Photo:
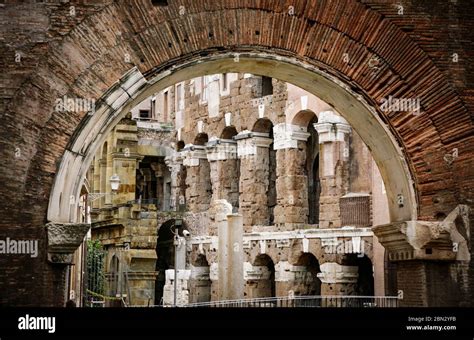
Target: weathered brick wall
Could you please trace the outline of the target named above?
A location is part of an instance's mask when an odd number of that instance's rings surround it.
[[[201,94],[191,95],[190,87],[193,86],[186,82],[186,91],[184,121],[185,125],[182,131],[182,139],[186,144],[193,143],[195,138],[198,134],[196,126],[198,121],[202,121],[204,126],[204,131],[210,138],[214,136],[220,138],[222,133],[226,126],[224,117],[225,113],[231,113],[231,125],[235,127],[238,133],[244,130],[251,131],[255,122],[259,119],[258,110],[258,104],[261,102],[266,104],[265,116],[275,124],[284,122],[285,116],[284,115],[287,97],[286,86],[285,82],[274,80],[273,95],[266,97],[261,97],[261,77],[255,76],[245,79],[243,74],[239,74],[239,79],[230,83],[230,91],[229,95],[222,95],[220,99],[219,108],[219,115],[216,117],[209,117],[207,102],[200,101]]]
[[[248,0],[212,2],[201,0],[171,1],[168,7],[152,7],[151,2],[134,0],[129,2],[74,2],[76,16],[69,16],[71,3],[1,4],[0,21],[2,82],[0,138],[0,196],[4,198],[0,206],[0,236],[41,240],[40,256],[36,260],[0,256],[0,277],[0,304],[35,305],[61,305],[62,287],[52,281],[62,276],[65,268],[54,268],[46,262],[46,235],[44,230],[49,196],[58,164],[69,141],[85,112],[53,112],[54,101],[64,95],[98,99],[117,79],[134,65],[149,76],[200,52],[210,54],[228,50],[278,51],[316,65],[348,83],[374,106],[390,94],[421,97],[424,114],[417,116],[379,113],[402,146],[410,167],[418,197],[420,219],[432,219],[439,213],[447,214],[459,203],[472,204],[474,177],[473,111],[474,106],[472,60],[473,3],[467,0],[454,2],[442,0],[405,1],[404,15],[399,15],[392,1],[363,1],[317,2],[297,1],[265,2]],[[368,69],[366,60],[377,55],[381,61],[380,68],[374,72]],[[455,149],[459,156],[452,162],[446,156]],[[179,16],[179,5],[184,5],[189,15]],[[453,52],[459,52],[459,62],[450,61]],[[16,62],[15,53],[17,49],[22,53],[21,62]],[[349,62],[344,62],[343,51],[349,55]],[[294,15],[289,15],[289,6],[294,6]],[[470,282],[474,282],[471,265]],[[124,57],[130,55],[130,64]]]

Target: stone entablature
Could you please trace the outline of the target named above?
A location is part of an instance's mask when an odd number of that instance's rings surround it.
[[[244,280],[265,280],[270,278],[271,273],[267,266],[254,266],[249,262],[244,262],[243,267],[244,265]]]
[[[199,166],[200,162],[200,160],[207,160],[207,153],[205,147],[205,146],[198,145],[194,145],[190,144],[191,145],[186,145],[182,152],[181,152],[183,159],[183,165],[186,166],[192,167],[197,166]]]
[[[328,263],[323,263],[320,267],[321,272],[316,275],[322,281],[320,282],[330,284],[339,283],[356,283],[358,278],[358,266],[347,266],[332,262],[326,262]]]
[[[274,150],[286,149],[291,148],[298,148],[298,141],[306,142],[306,141],[310,135],[305,127],[300,126],[287,123],[281,123],[273,126],[274,140]]]
[[[467,245],[470,240],[469,233],[469,207],[466,205],[458,205],[442,222],[426,221],[411,221],[395,222],[374,227],[374,231],[381,243],[387,251],[391,261],[417,260],[445,260],[449,261],[460,260],[468,260],[470,256],[469,250]]]
[[[275,282],[291,282],[301,280],[305,278],[305,274],[307,274],[307,266],[299,266],[290,264],[288,261],[279,261],[275,266]]]
[[[237,142],[233,140],[215,138],[211,138],[211,139],[206,145],[207,154],[207,158],[209,162],[224,160],[233,159],[237,159]]]
[[[261,147],[262,148],[268,148],[273,142],[268,133],[250,132],[252,131],[245,130],[236,135],[234,138],[237,142],[237,153],[239,158],[255,155],[257,154],[257,148]]]
[[[351,127],[344,118],[336,114],[332,111],[325,111],[320,113],[318,123],[312,124],[318,133],[319,137],[318,141],[321,144],[329,142],[343,142],[346,134],[349,134],[351,131]]]
[[[298,239],[321,239],[324,244],[324,240],[331,242],[345,240],[349,238],[354,238],[358,239],[353,243],[361,242],[361,237],[373,237],[373,233],[370,228],[358,228],[344,229],[339,228],[335,229],[310,229],[289,231],[273,232],[248,233],[243,235],[243,249],[250,248],[250,242],[255,241],[268,241],[275,240],[280,247],[289,247],[289,240]],[[190,238],[190,245],[209,244],[217,245],[217,236],[199,236]],[[353,249],[357,249],[356,245]]]

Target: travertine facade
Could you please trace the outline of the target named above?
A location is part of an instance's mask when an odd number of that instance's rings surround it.
[[[107,247],[107,262],[117,256],[123,283],[109,282],[111,288],[126,287],[131,304],[173,304],[174,248],[172,244],[175,220],[182,219],[189,236],[181,235],[178,249],[179,303],[202,302],[213,300],[298,295],[374,295],[373,262],[382,261],[376,268],[384,269],[383,257],[374,259],[371,200],[373,188],[379,188],[380,177],[373,178],[366,173],[377,169],[365,145],[342,117],[318,98],[292,85],[274,79],[248,74],[220,74],[193,79],[163,90],[132,110],[131,116],[119,123],[96,156],[95,164],[88,174],[95,180],[91,192],[107,189],[107,179],[115,173],[121,178],[120,187],[117,192],[94,201],[92,234]],[[383,193],[378,215],[386,214],[388,208]],[[376,275],[378,290],[384,292],[383,272]]]

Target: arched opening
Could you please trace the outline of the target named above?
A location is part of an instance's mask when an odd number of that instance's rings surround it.
[[[191,264],[191,277],[189,285],[190,285],[190,303],[209,302],[211,299],[211,288],[210,271],[210,267],[205,255],[203,254],[198,254],[195,260]]]
[[[232,140],[232,136],[233,138],[236,134],[237,136],[237,131],[235,127],[233,126],[228,126],[223,129],[223,130],[220,137],[221,139]]]
[[[199,133],[195,138],[193,144],[195,145],[204,146],[209,140],[208,135],[205,133]]]
[[[306,148],[305,152],[306,156],[305,169],[307,180],[308,219],[308,224],[319,224],[319,215],[320,193],[321,192],[319,176],[319,141],[318,134],[313,125],[318,121],[316,114],[312,110],[306,109],[296,113],[292,120],[292,124],[301,128],[301,129],[309,134],[306,143]]]
[[[208,139],[208,138],[207,134],[201,133],[196,137],[194,141],[196,146],[203,146],[207,143]],[[205,203],[201,202],[200,201],[201,206],[202,207],[195,210],[198,211],[203,211],[207,209],[209,205]],[[205,179],[206,177],[207,176],[203,176],[202,177],[200,173],[193,177],[200,179]],[[191,193],[187,200],[187,202],[191,202],[193,197]],[[206,188],[206,185],[202,185],[198,181],[200,189],[201,188]],[[188,167],[187,170],[188,175],[192,167]],[[212,192],[212,188],[209,184],[209,188],[208,192]],[[201,172],[205,167],[199,167]],[[206,163],[208,161],[204,159],[202,163]],[[210,178],[208,177],[209,178],[208,183],[210,183]],[[314,167],[314,162],[312,167],[313,169]],[[194,179],[193,182],[197,183]],[[406,207],[405,204],[402,208]],[[190,181],[191,183],[191,179],[189,182],[188,181],[187,179],[188,184]],[[187,190],[188,188],[189,190],[189,184],[188,186]],[[189,176],[186,177],[189,178]],[[271,167],[274,168],[276,167]]]
[[[374,296],[374,280],[373,265],[371,259],[366,255],[360,256],[360,254],[350,254],[344,256],[343,261],[343,265],[352,266],[356,266],[358,270],[358,276],[356,285],[354,289],[355,295],[364,296]]]
[[[186,179],[186,203],[189,210],[193,212],[205,212],[209,207],[211,202],[213,191],[211,180],[211,171],[210,164],[207,158],[205,147],[209,139],[207,133],[199,133],[194,139],[193,145],[187,152]]]
[[[275,280],[275,268],[273,260],[268,255],[264,254],[259,254],[252,263],[253,271],[257,273],[256,278],[248,279],[246,283],[246,292],[247,298],[256,298],[273,297],[276,295]]]
[[[277,60],[273,55],[257,56],[253,55],[243,56],[239,59],[239,63],[235,63],[232,55],[228,56],[224,55],[219,57],[214,56],[209,60],[203,58],[198,65],[192,61],[176,67],[172,77],[153,82],[153,86],[143,87],[133,98],[133,102],[139,103],[153,93],[164,88],[166,84],[173,83],[215,70],[234,72],[250,72],[271,75],[275,78],[291,82],[317,96],[322,100],[333,104],[335,109],[343,115],[356,130],[371,150],[380,170],[385,183],[389,204],[391,219],[400,221],[416,219],[416,202],[407,165],[402,151],[396,144],[393,137],[377,115],[373,114],[367,103],[360,96],[354,97],[350,90],[333,81],[331,77],[309,66],[295,65],[290,59],[280,56]],[[79,147],[87,151],[85,159],[81,157],[80,165],[74,168],[74,174],[66,170],[76,157],[72,152],[66,152],[55,180],[55,184],[51,195],[48,216],[50,220],[68,221],[75,220],[75,212],[70,210],[64,199],[60,201],[58,197],[72,194],[79,195],[80,187],[72,178],[83,178],[91,160],[98,143],[103,142],[105,133],[109,131],[125,112],[119,108],[118,113],[98,123],[100,118],[108,113],[97,114],[84,121],[80,134],[74,135],[75,140],[71,141],[73,151]],[[200,134],[193,144],[202,146],[206,141],[208,135]],[[404,197],[404,205],[399,205],[397,199],[400,195]],[[82,145],[83,140],[88,141],[86,146]],[[98,126],[104,132],[99,134]],[[312,86],[316,81],[320,86]],[[149,77],[159,76],[150,74]],[[59,207],[64,205],[65,209]],[[292,77],[287,76],[292,73]]]
[[[157,259],[156,264],[156,269],[157,275],[155,283],[155,305],[159,305],[163,304],[163,299],[164,289],[166,281],[166,270],[174,268],[174,255],[173,236],[174,236],[172,228],[174,227],[174,220],[169,220],[164,223],[159,227],[156,248]]]
[[[185,145],[184,141],[181,140],[177,142],[177,151],[181,151],[185,146]]]
[[[303,253],[299,258],[296,264],[296,266],[300,267],[297,275],[295,279],[294,295],[299,296],[306,296],[321,295],[321,280],[316,276],[320,271],[320,267],[318,261],[314,255],[310,253]]]
[[[307,130],[310,135],[307,141],[306,159],[306,168],[308,179],[308,207],[309,209],[308,224],[319,224],[319,211],[321,187],[320,185],[319,168],[320,161],[318,134],[314,127],[313,123],[317,123],[317,117],[313,116],[308,125]]]
[[[259,118],[254,124],[252,130],[254,132],[264,133],[268,133],[268,134],[272,133],[273,128],[273,124],[271,120],[267,118]]]
[[[269,165],[267,169],[266,168],[268,181],[267,195],[268,217],[269,225],[274,225],[274,210],[277,203],[276,180],[276,172],[277,168],[276,157],[276,150],[274,150],[273,135],[273,124],[271,120],[267,118],[259,118],[253,126],[252,131],[253,132],[264,134],[267,134],[271,142],[268,149],[268,162],[261,162]]]
[[[121,115],[121,109],[153,86],[168,86],[178,81],[180,71],[190,76],[184,65],[197,65],[201,74],[227,72],[248,66],[246,72],[261,72],[264,76],[297,81],[316,92],[345,116],[373,152],[386,183],[392,222],[425,220],[433,221],[434,213],[441,211],[448,215],[455,205],[469,203],[471,184],[469,146],[472,138],[471,97],[464,95],[466,88],[463,79],[449,81],[450,70],[463,69],[463,57],[456,63],[444,63],[443,42],[427,51],[424,38],[437,24],[417,25],[416,34],[404,32],[404,27],[416,16],[446,14],[445,7],[430,8],[426,12],[426,6],[410,6],[411,16],[389,16],[391,4],[369,5],[359,1],[349,1],[338,7],[330,0],[314,6],[294,6],[295,15],[287,16],[280,3],[268,1],[238,2],[223,6],[220,2],[206,2],[206,6],[194,6],[191,15],[179,16],[172,1],[153,1],[154,5],[171,3],[166,7],[153,8],[149,2],[108,2],[97,6],[85,6],[80,10],[86,20],[78,20],[65,27],[68,33],[61,36],[46,33],[44,43],[52,46],[45,52],[36,48],[42,60],[29,70],[17,71],[25,66],[12,60],[5,72],[18,78],[9,93],[8,115],[13,123],[2,125],[4,142],[11,142],[11,147],[2,148],[2,156],[10,157],[18,143],[26,156],[19,161],[5,163],[6,171],[2,171],[2,182],[10,184],[1,189],[5,199],[3,212],[13,211],[10,218],[4,222],[6,230],[40,236],[44,254],[47,245],[42,221],[77,222],[77,210],[69,205],[71,196],[78,201],[82,178],[90,162],[89,153],[97,150],[110,122]],[[96,113],[88,116],[84,109],[58,113],[52,109],[54,99],[65,94],[78,94],[98,101]],[[416,98],[423,105],[423,113],[417,116],[408,112],[384,113],[378,103],[390,95]],[[55,269],[41,256],[34,264],[34,275],[46,282],[62,275],[63,268]],[[42,22],[53,22],[56,12],[39,3],[34,7],[17,8],[22,13],[30,12]],[[50,284],[44,284],[39,302],[57,304],[60,288],[47,295]],[[28,292],[17,298],[5,293],[2,301],[27,301],[30,294],[21,274],[16,282]],[[453,166],[445,164],[442,156],[458,146],[461,152]],[[456,23],[466,11],[460,11],[450,6],[447,21]],[[145,76],[119,78],[135,64]],[[230,66],[206,63],[227,54]],[[114,23],[114,31],[122,33],[116,39],[100,27],[107,27]],[[19,40],[31,40],[25,29],[19,28]],[[34,115],[25,115],[25,108],[38,108]],[[242,27],[253,34],[235,34]],[[266,63],[267,58],[277,57],[273,66]],[[252,55],[259,59],[249,66],[246,59],[251,59]],[[75,123],[83,116],[85,122],[76,128]],[[63,52],[73,55],[64,63]],[[50,208],[44,198],[51,193]],[[401,269],[413,260],[399,263]],[[323,36],[327,46],[317,43]],[[123,50],[129,52],[124,62]],[[421,259],[419,271],[426,264]],[[16,185],[15,196],[9,194]],[[29,138],[19,132],[25,129]],[[359,14],[346,16],[342,12]],[[425,299],[414,297],[417,303]],[[393,224],[388,231],[396,231]],[[130,33],[131,27],[140,27]]]
[[[109,288],[108,291],[108,295],[114,297],[120,296],[125,292],[122,292],[122,285],[120,271],[120,262],[117,255],[113,255],[110,262],[109,266],[108,277],[108,284]],[[108,307],[120,306],[119,302],[112,300],[106,302]]]

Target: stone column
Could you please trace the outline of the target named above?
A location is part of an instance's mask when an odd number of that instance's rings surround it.
[[[269,177],[269,147],[272,142],[268,133],[260,133],[247,131],[243,131],[234,137],[237,141],[237,153],[240,160],[240,182],[239,187],[240,191],[239,202],[239,212],[242,214],[244,227],[246,232],[251,232],[254,225],[269,225],[270,219],[270,213],[268,203]]]
[[[318,123],[313,124],[319,136],[320,152],[320,176],[321,190],[320,199],[319,228],[328,228],[341,227],[340,198],[348,192],[349,180],[349,174],[348,170],[349,162],[349,135],[351,131],[351,127],[343,118],[331,111],[320,112]]]
[[[181,203],[182,206],[185,202],[185,189],[180,184],[184,171],[183,170],[183,159],[182,154],[179,152],[171,156],[167,156],[165,159],[165,162],[168,167],[171,174],[171,190],[169,206],[170,206],[170,210],[174,211],[178,208]]]
[[[309,272],[307,266],[299,266],[290,264],[288,261],[280,261],[275,266],[276,296],[283,296],[316,295],[320,295],[319,286],[320,286],[319,279]],[[316,292],[311,292],[313,287]]]
[[[212,191],[210,176],[210,167],[204,146],[196,145],[187,145],[183,150],[183,165],[187,167],[186,184],[187,188],[186,193],[186,200],[187,208],[192,212],[203,212],[208,210],[211,201]]]
[[[239,166],[239,161],[237,157],[237,141],[213,138],[207,144],[207,156],[210,166],[212,189],[212,201],[220,199],[225,199],[235,208],[239,206],[239,175],[240,171]]]
[[[164,177],[165,165],[160,163],[152,162],[150,165],[154,173],[156,180],[156,197],[158,201],[157,208],[159,210],[163,209],[165,206],[164,185]]]
[[[321,273],[316,274],[321,281],[321,296],[340,295],[355,295],[357,287],[358,271],[358,266],[347,266],[332,262],[326,262],[320,266]]]
[[[218,294],[219,300],[242,299],[244,290],[243,271],[243,231],[242,216],[238,214],[232,214],[232,207],[226,200],[218,200],[215,205],[216,217],[215,217],[218,228]]]
[[[282,123],[274,126],[274,149],[276,150],[277,170],[276,186],[277,194],[277,204],[274,211],[276,225],[279,230],[290,230],[301,227],[303,224],[307,223],[309,211],[308,204],[308,185],[307,176],[305,172],[306,160],[306,141],[310,135],[303,127],[285,123]]]

